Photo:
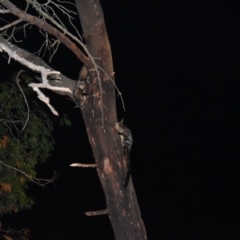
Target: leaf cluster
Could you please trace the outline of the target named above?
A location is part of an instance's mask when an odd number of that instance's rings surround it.
[[[25,98],[22,93],[14,78],[10,81],[6,82],[0,84],[0,216],[6,213],[17,212],[31,207],[33,200],[26,196],[27,185],[31,178],[26,176],[36,177],[36,173],[35,168],[37,164],[45,162],[53,149],[54,140],[51,134],[53,130],[53,122],[40,107],[34,93],[27,85],[32,80],[28,77],[23,75],[23,79],[19,83],[24,94]]]

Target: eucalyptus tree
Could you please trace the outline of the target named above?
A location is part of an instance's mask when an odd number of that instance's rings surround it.
[[[67,1],[57,1],[49,0],[42,4],[36,0],[26,0],[23,7],[23,1],[18,1],[14,4],[9,0],[0,0],[1,7],[0,12],[2,18],[9,15],[14,15],[14,19],[0,28],[1,33],[0,42],[0,51],[8,54],[9,58],[14,59],[28,68],[40,74],[39,82],[35,83],[30,83],[29,87],[33,89],[37,94],[39,99],[45,103],[53,114],[58,115],[57,109],[50,103],[50,99],[40,90],[46,88],[58,94],[69,97],[79,105],[85,124],[89,142],[92,148],[95,160],[95,165],[86,165],[79,163],[74,163],[70,166],[77,167],[95,167],[99,177],[106,199],[106,209],[85,213],[89,216],[93,216],[103,214],[108,214],[115,235],[115,239],[121,240],[132,239],[147,239],[144,225],[141,216],[133,184],[130,176],[128,184],[123,184],[123,174],[125,166],[124,161],[124,150],[118,130],[116,126],[119,126],[117,117],[116,104],[116,93],[122,96],[115,83],[113,64],[111,49],[105,24],[102,8],[99,0],[75,0],[76,11],[78,15],[81,25],[81,29],[77,29],[72,23],[72,19],[74,12],[68,8],[69,4],[74,4]],[[75,80],[63,75],[59,69],[54,69],[40,57],[32,54],[25,49],[19,48],[17,43],[14,42],[16,31],[20,30],[24,31],[28,25],[36,25],[46,37],[46,42],[53,54],[56,52],[60,43],[64,44],[68,49],[74,53],[79,60],[79,70],[83,65],[86,69],[87,73],[83,79],[79,79],[78,84]],[[70,24],[76,32],[72,33],[66,26]],[[68,24],[59,16],[66,15],[68,20]],[[75,92],[77,88],[80,92]]]

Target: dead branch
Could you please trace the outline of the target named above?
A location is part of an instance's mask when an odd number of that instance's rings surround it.
[[[35,25],[54,36],[67,46],[86,66],[89,65],[89,58],[85,56],[81,50],[77,47],[75,43],[74,43],[62,33],[52,26],[46,22],[34,16],[23,11],[18,8],[13,4],[7,0],[0,0],[0,3],[4,6],[14,15],[18,17],[22,20],[30,23],[31,24]]]
[[[76,167],[91,168],[96,168],[97,166],[97,164],[85,164],[77,163],[73,163],[69,165],[72,167]]]
[[[21,131],[22,132],[23,132],[27,125],[29,121],[29,117],[30,111],[29,107],[28,102],[24,93],[19,83],[20,80],[19,77],[20,76],[22,72],[25,72],[22,70],[20,71],[19,71],[16,78],[16,82],[19,89],[24,99],[25,103],[27,107],[28,112],[27,114],[27,118],[25,123]]]
[[[93,216],[104,215],[109,213],[109,210],[108,209],[103,209],[105,210],[94,211],[86,212],[84,213],[88,216]]]
[[[69,20],[71,24],[77,33],[81,41],[67,30],[67,29],[62,22],[57,16],[57,18],[61,24],[60,24],[56,21],[47,13],[47,8],[43,9],[42,5],[41,5],[35,0],[36,1],[29,0],[25,0],[29,3],[36,9],[36,11],[46,19],[48,19],[51,23],[57,27],[65,34],[69,36],[81,45],[82,47],[85,46],[82,41],[82,37],[81,36],[75,27],[72,23],[69,16]],[[56,15],[55,11],[54,14]],[[46,4],[48,4],[47,2]]]
[[[34,2],[31,0],[27,0],[28,3],[32,4],[39,13],[46,18],[63,31],[63,34],[44,21],[23,11],[19,9],[7,0],[0,0],[5,7],[10,8],[11,13],[28,22],[35,25],[44,30],[52,34],[65,44],[69,48],[77,53],[76,55],[81,59],[87,67],[89,63],[89,59],[92,63],[95,71],[96,71],[97,78],[99,86],[99,94],[94,96],[99,98],[99,106],[101,114],[102,126],[104,130],[104,118],[103,107],[105,107],[103,103],[103,94],[102,83],[98,69],[102,71],[106,74],[113,84],[117,91],[122,101],[123,109],[125,110],[122,94],[117,87],[113,79],[99,66],[96,63],[93,56],[92,56],[83,42],[78,39],[73,35],[67,31],[68,30],[58,23],[51,17],[45,12],[42,10],[42,6],[50,3],[54,4],[51,0],[41,6],[38,2]],[[89,58],[88,58],[84,55],[86,62],[79,56],[78,49],[80,52],[80,54],[84,54],[78,48],[76,49],[77,46],[68,39],[65,34],[69,36],[79,43],[87,54]],[[61,11],[66,11],[66,8],[61,9],[59,4],[55,4]],[[47,99],[41,96],[43,101],[47,101]],[[73,45],[69,44],[70,41]],[[55,111],[52,109],[53,113]],[[51,106],[48,107],[51,109]],[[54,10],[51,11],[54,12]]]
[[[48,82],[48,78],[47,80],[48,75],[55,74],[61,74],[58,72],[52,71],[41,66],[36,65],[28,61],[20,56],[15,52],[14,52],[7,46],[11,45],[11,44],[7,42],[6,44],[2,43],[0,43],[0,52],[3,51],[7,52],[10,58],[9,59],[13,58],[14,59],[24,65],[28,67],[28,68],[41,73],[42,81],[42,83],[32,83],[28,85],[33,88],[34,92],[35,90],[38,95],[38,98],[46,104],[50,109],[54,115],[58,115],[58,112],[51,106],[49,98],[44,95],[39,88],[46,88],[51,90],[67,92],[71,93],[71,90],[68,88],[57,87],[51,86]]]
[[[3,31],[13,26],[14,26],[23,21],[24,20],[19,19],[15,21],[4,26],[5,27],[0,28],[0,31]]]
[[[9,12],[11,11],[7,10],[0,9],[0,13],[2,14],[11,13]]]
[[[8,44],[8,46],[11,50],[11,51],[15,52],[20,56],[28,61],[29,61],[36,65],[40,65],[51,71],[56,71],[56,70],[52,68],[44,61],[39,57],[32,54],[25,50],[18,47],[11,43],[12,44]],[[49,84],[53,86],[67,88],[67,86],[70,90],[72,92],[75,85],[76,81],[71,79],[60,73],[59,75],[58,75],[61,80],[62,81],[49,81]],[[53,91],[56,92],[58,94],[62,95],[66,95],[70,97],[71,98],[73,98],[71,93],[59,91]],[[7,42],[0,34],[0,44],[6,44]],[[34,76],[40,81],[42,80],[40,79],[42,78]]]

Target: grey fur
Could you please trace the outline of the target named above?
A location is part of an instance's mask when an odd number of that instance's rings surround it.
[[[130,171],[131,173],[130,166],[130,159],[129,157],[133,142],[132,134],[130,129],[125,126],[122,122],[118,122],[116,123],[115,124],[115,128],[118,132],[121,138],[122,143],[123,147],[124,156],[123,161],[124,168],[123,171],[123,185],[126,187],[128,184],[130,176]]]
[[[84,65],[81,69],[79,76],[79,78],[75,86],[73,93],[75,100],[76,104],[82,109],[84,109],[88,94],[86,92],[86,83],[88,79],[88,71],[86,67]]]

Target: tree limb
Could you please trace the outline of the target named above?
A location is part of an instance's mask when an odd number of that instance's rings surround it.
[[[22,70],[18,72],[16,79],[16,83],[24,99],[27,109],[28,113],[27,111],[27,118],[25,123],[21,131],[22,132],[23,132],[27,125],[29,121],[30,108],[29,107],[28,102],[24,93],[19,83],[20,80],[19,77],[23,71],[24,70]]]
[[[0,13],[2,14],[11,13],[9,12],[11,11],[7,10],[0,9]]]
[[[54,115],[58,115],[58,113],[50,103],[50,102],[49,98],[45,96],[45,94],[38,88],[44,88],[52,90],[65,92],[72,93],[72,91],[68,88],[67,88],[52,86],[49,84],[48,75],[55,74],[60,74],[60,72],[52,71],[42,66],[37,65],[26,59],[21,56],[10,48],[8,47],[12,45],[8,42],[4,43],[0,43],[0,52],[3,51],[7,52],[9,56],[9,59],[13,58],[14,59],[22,64],[26,66],[34,71],[40,72],[41,74],[42,83],[30,83],[29,85],[37,94],[39,99],[45,103],[50,109]]]
[[[13,26],[18,24],[19,23],[23,21],[22,19],[19,19],[15,21],[4,26],[0,28],[0,31],[3,31]]]
[[[44,61],[39,57],[34,55],[23,49],[22,49],[11,43],[7,45],[10,49],[21,57],[31,62],[36,65],[40,65],[51,71],[57,71],[51,67]],[[59,77],[60,77],[60,81],[49,81],[49,84],[53,86],[67,88],[69,88],[72,92],[77,81],[71,79],[66,76],[62,74],[60,74]],[[56,93],[61,95],[65,95],[73,99],[72,93],[59,91],[53,91]],[[6,44],[8,43],[0,34],[0,44]],[[35,76],[40,82],[41,80],[41,78],[36,76]]]
[[[23,11],[18,8],[13,4],[7,0],[0,0],[0,3],[4,6],[14,15],[18,17],[22,20],[30,23],[31,24],[35,25],[54,36],[67,46],[85,65],[89,65],[89,58],[85,56],[81,50],[77,47],[75,43],[74,43],[62,33],[52,26],[46,22],[38,18]]]

